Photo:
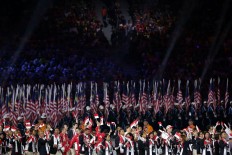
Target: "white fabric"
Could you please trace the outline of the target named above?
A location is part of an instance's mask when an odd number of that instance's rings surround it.
[[[110,155],[112,151],[112,147],[110,143],[107,141],[106,140],[106,144],[105,155]]]
[[[16,140],[14,140],[15,144],[15,152],[18,153],[18,145]]]
[[[153,154],[153,150],[154,142],[152,139],[149,139],[149,155],[152,155]]]
[[[132,153],[129,155],[133,155],[134,155],[134,147],[132,141],[128,139],[128,141],[130,144],[130,148],[127,148],[127,150],[126,155],[128,155],[130,154],[128,153]]]
[[[208,148],[204,148],[203,151],[202,155],[206,155],[206,152],[209,151],[210,153],[210,155],[213,155],[211,146],[209,145],[208,144]]]

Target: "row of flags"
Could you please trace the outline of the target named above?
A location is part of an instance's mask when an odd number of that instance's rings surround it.
[[[86,106],[89,105],[93,113],[97,113],[98,107],[103,104],[105,116],[107,118],[109,113],[110,105],[114,105],[116,112],[120,113],[120,109],[138,108],[140,113],[144,114],[148,109],[153,108],[154,112],[157,113],[162,105],[166,114],[174,105],[179,105],[180,109],[183,105],[188,109],[193,100],[196,109],[200,107],[202,103],[201,86],[201,80],[194,80],[194,89],[193,94],[190,94],[190,83],[188,80],[184,85],[181,80],[177,80],[177,90],[175,90],[175,82],[164,80],[151,82],[146,80],[123,82],[116,81],[112,83],[105,83],[99,84],[95,82],[81,82],[75,85],[71,84],[56,85],[58,84],[47,85],[47,86],[38,84],[33,86],[29,85],[24,85],[10,86],[6,88],[0,87],[0,114],[2,118],[7,114],[11,116],[12,122],[16,124],[17,120],[17,117],[22,116],[28,120],[34,121],[43,114],[48,115],[47,119],[54,123],[51,125],[57,125],[58,119],[63,117],[65,112],[66,113],[72,112],[73,116],[76,117],[83,114]],[[208,95],[207,106],[213,105],[214,109],[220,103],[222,98],[220,90],[220,79],[218,78],[216,84],[215,79],[210,79]],[[225,102],[223,106],[226,108],[229,101],[228,83],[229,81],[227,78],[224,97]],[[181,90],[185,86],[185,93]]]

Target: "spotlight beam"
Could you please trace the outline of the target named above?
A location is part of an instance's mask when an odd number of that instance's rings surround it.
[[[210,57],[206,63],[206,65],[203,72],[201,79],[203,79],[205,76],[208,70],[208,69],[214,60],[216,55],[217,55],[218,52],[225,39],[227,36],[229,31],[230,31],[232,24],[232,19],[230,19],[230,22],[225,29],[225,30],[222,34],[220,38],[220,39],[215,47],[215,49],[211,57]]]
[[[180,17],[181,17],[179,21],[178,20],[177,25],[174,30],[172,34],[172,37],[167,50],[166,53],[166,54],[158,71],[157,74],[159,80],[162,79],[163,73],[166,68],[167,63],[170,56],[176,44],[176,43],[180,36],[186,23],[187,23],[188,19],[190,16],[195,6],[195,0],[187,0],[189,1],[185,1],[185,2],[182,9],[183,10]]]
[[[25,46],[28,40],[31,36],[41,20],[41,19],[48,9],[53,3],[53,0],[39,0],[35,9],[32,15],[29,23],[21,40],[17,49],[11,59],[9,64],[11,64],[8,66],[13,66],[16,62],[21,52]],[[6,76],[2,75],[2,79],[5,79],[2,81],[6,81],[7,80],[9,76],[8,75]]]
[[[211,47],[210,48],[208,56],[206,60],[204,69],[202,73],[201,78],[203,80],[207,72],[209,67],[210,67],[210,65],[213,61],[215,57],[218,52],[218,51],[226,36],[230,28],[232,18],[227,26],[223,34],[221,34],[223,23],[224,23],[226,14],[229,8],[230,4],[230,0],[227,0],[224,4],[222,10],[222,12],[220,18],[219,22],[220,20],[217,30],[217,34],[216,32],[215,38]]]

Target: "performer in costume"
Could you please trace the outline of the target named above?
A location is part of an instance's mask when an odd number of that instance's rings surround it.
[[[214,151],[214,155],[220,155],[219,148],[219,137],[220,135],[219,134],[215,134],[215,139],[213,143],[214,149],[213,153]]]
[[[113,148],[112,143],[110,138],[110,134],[107,134],[105,142],[105,155],[112,155],[113,153]]]
[[[50,151],[50,155],[55,155],[61,147],[60,138],[59,132],[60,132],[58,128],[56,128],[53,135],[51,136],[51,140],[49,142]]]
[[[153,132],[151,132],[148,137],[148,140],[149,144],[148,142],[149,147],[147,148],[149,148],[148,153],[148,155],[157,155],[158,152],[157,147],[157,138],[156,140],[157,136],[156,135],[156,139]]]
[[[180,150],[180,155],[190,155],[189,151],[188,147],[189,149],[189,144],[185,135],[181,135],[180,142],[181,150],[180,148],[181,152]]]
[[[120,129],[119,132],[118,136],[115,138],[115,149],[117,153],[117,155],[123,155],[125,151],[124,148],[125,150],[124,146],[125,140],[124,134],[124,130],[122,129]]]
[[[125,153],[127,153],[124,155],[137,155],[137,149],[135,144],[134,137],[132,133],[127,133],[126,136],[126,141],[124,145],[125,149]]]
[[[66,155],[68,153],[69,149],[69,140],[67,132],[67,128],[64,126],[62,129],[61,133],[60,134],[60,141],[61,147],[60,145],[62,153],[64,155]]]
[[[161,140],[162,139],[158,136],[156,131],[154,131],[153,134],[154,134],[154,138],[156,150],[156,154],[159,155],[157,154],[162,154]]]
[[[80,154],[81,146],[79,142],[79,137],[81,133],[79,129],[78,130],[77,128],[76,133],[72,139],[71,139],[69,147],[72,148],[74,145],[74,150],[73,148],[74,152],[73,154],[79,155]]]
[[[193,151],[193,155],[197,155],[200,154],[198,155],[202,154],[202,150],[204,146],[204,140],[203,142],[204,135],[201,131],[199,134],[197,130],[194,130],[193,135],[191,142]]]
[[[32,155],[36,153],[37,151],[37,144],[36,131],[32,129],[31,130],[27,130],[30,132],[25,134],[26,136],[26,141],[25,150],[24,148],[25,152],[25,155]]]
[[[222,132],[221,135],[221,140],[219,141],[220,155],[230,155],[230,153],[229,142],[226,140],[227,136],[226,132]]]
[[[76,130],[78,126],[77,122],[76,124],[75,122],[72,127],[68,132],[68,137],[70,141],[76,134]]]
[[[6,138],[4,133],[2,133],[4,132],[0,133],[0,154],[2,155],[6,155],[7,153],[7,149],[6,151],[7,145]]]
[[[95,128],[96,132],[95,138],[96,136],[95,142],[96,140],[95,145],[97,155],[98,154],[103,154],[103,152],[104,146],[105,146],[103,141],[105,141],[105,135],[106,137],[105,133],[102,133],[101,131],[100,124],[101,123],[97,122],[97,127]]]
[[[138,149],[139,155],[145,155],[147,150],[148,150],[148,142],[146,138],[146,134],[145,133],[141,135],[142,136],[138,138]]]
[[[12,155],[21,155],[23,154],[22,141],[21,142],[22,137],[20,133],[15,127],[11,127],[11,131],[13,132],[13,137],[11,137],[10,142],[10,143],[12,146]]]
[[[165,150],[165,155],[172,154],[172,146],[171,139],[173,138],[172,133],[173,126],[169,125],[167,125],[166,130],[168,137],[168,139],[164,140]]]
[[[10,126],[4,126],[4,129],[3,130],[6,134],[6,152],[8,153],[5,153],[10,155],[12,151],[12,146],[10,142],[13,137],[13,132],[10,130]]]
[[[39,117],[38,124],[36,124],[36,128],[38,128],[39,132],[41,132],[39,131],[45,132],[46,128],[45,119],[46,119],[46,115],[44,112],[40,118]]]
[[[203,153],[201,154],[206,155],[213,155],[212,148],[212,138],[211,140],[210,135],[207,131],[205,134],[204,145]]]
[[[45,136],[43,131],[41,131],[39,132],[38,145],[38,151],[40,155],[48,155],[49,153],[49,149],[46,144],[47,144],[47,140]]]
[[[91,149],[90,140],[91,138],[90,133],[90,129],[86,128],[84,132],[84,133],[79,136],[80,152],[81,155],[91,155]]]

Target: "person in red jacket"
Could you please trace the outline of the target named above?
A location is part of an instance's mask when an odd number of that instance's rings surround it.
[[[80,131],[79,129],[76,129],[76,132],[74,136],[71,140],[69,145],[69,149],[73,147],[74,145],[74,151],[71,151],[74,153],[75,152],[76,155],[79,155],[80,153],[80,147],[81,149],[79,141]]]
[[[61,148],[62,154],[65,155],[68,153],[69,149],[69,140],[67,132],[67,129],[64,127],[63,126],[62,132],[60,134],[60,142],[62,147]]]

